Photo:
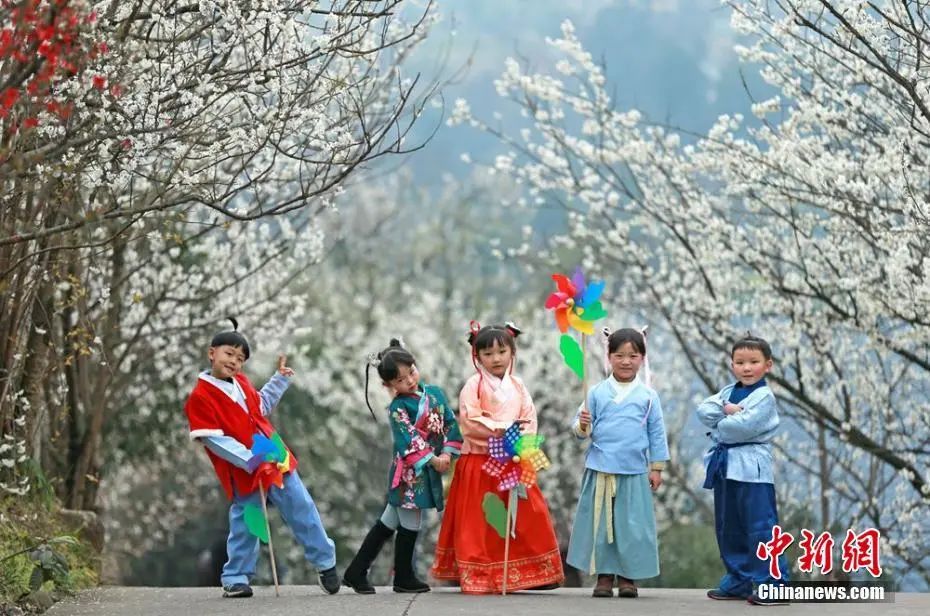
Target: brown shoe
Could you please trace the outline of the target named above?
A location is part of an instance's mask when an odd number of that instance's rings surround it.
[[[613,589],[614,575],[608,574],[599,574],[597,578],[597,582],[594,588],[592,595],[594,597],[613,597]]]
[[[638,590],[634,581],[621,576],[617,576],[618,580],[618,597],[623,598],[638,598]]]

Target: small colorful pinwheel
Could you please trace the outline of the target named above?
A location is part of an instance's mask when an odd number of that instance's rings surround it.
[[[497,490],[502,491],[514,489],[519,483],[531,488],[537,481],[537,472],[550,466],[550,461],[539,447],[543,441],[543,437],[536,434],[520,434],[520,424],[515,423],[507,429],[502,437],[489,436],[488,443],[489,458],[482,468],[487,473],[493,477],[501,479]]]
[[[602,280],[586,283],[584,274],[579,266],[570,279],[561,274],[553,274],[552,279],[556,282],[557,290],[548,297],[545,304],[546,310],[554,310],[557,325],[562,334],[560,341],[560,350],[565,362],[585,384],[584,353],[584,336],[594,333],[594,321],[606,317],[607,313],[599,300],[605,284]],[[581,345],[568,333],[569,327],[581,332],[582,340]]]
[[[593,321],[608,316],[599,300],[605,285],[604,281],[597,281],[587,284],[582,270],[579,266],[574,273],[571,279],[561,274],[553,274],[552,278],[556,283],[558,289],[548,297],[545,304],[546,309],[554,310],[557,325],[562,333],[566,333],[570,327],[586,335],[591,335],[594,331]]]

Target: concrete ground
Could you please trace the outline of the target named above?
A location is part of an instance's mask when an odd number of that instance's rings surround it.
[[[738,601],[713,601],[706,598],[703,589],[641,589],[639,599],[595,599],[590,596],[590,589],[568,588],[544,592],[520,592],[506,596],[466,596],[452,588],[434,588],[432,592],[418,595],[394,594],[390,588],[378,588],[377,595],[358,595],[344,588],[337,595],[329,596],[316,586],[282,586],[280,598],[275,596],[273,587],[255,587],[256,595],[249,599],[223,599],[218,588],[197,588],[104,587],[87,591],[55,605],[47,612],[48,616],[209,616],[213,615],[322,616],[498,616],[590,616],[622,614],[688,616],[724,616],[753,613],[766,609]],[[824,616],[927,616],[930,612],[930,594],[896,593],[894,603],[795,603],[789,606],[769,608],[784,613]]]

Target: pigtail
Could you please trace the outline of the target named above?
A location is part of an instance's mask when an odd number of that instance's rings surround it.
[[[369,400],[369,393],[370,371],[372,366],[377,367],[380,363],[380,353],[371,353],[368,357],[365,370],[365,401],[373,418],[377,423],[377,419]]]
[[[609,338],[611,334],[610,328],[605,326],[601,330],[601,336],[599,337],[603,346],[603,361],[605,376],[606,377],[610,376],[611,372],[609,346]]]
[[[238,331],[238,320],[231,316],[227,316],[226,318],[232,323],[232,327],[233,331]]]
[[[475,320],[471,320],[469,324],[469,333],[467,339],[471,349],[471,359],[474,367],[479,376],[479,380],[477,390],[477,396],[480,403],[481,387],[483,379],[483,371],[479,368],[477,360],[477,353],[475,345],[479,331],[481,330],[481,326],[479,322]]]
[[[648,351],[647,338],[648,325],[645,325],[640,331],[643,337],[644,353],[643,361],[644,379],[646,386],[651,388],[651,374]]]

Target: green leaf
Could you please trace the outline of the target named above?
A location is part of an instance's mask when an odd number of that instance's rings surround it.
[[[497,495],[492,492],[487,492],[484,496],[482,506],[486,521],[500,536],[503,540],[506,534],[507,514],[506,508],[503,502]]]
[[[572,336],[567,334],[562,334],[560,341],[560,351],[567,366],[574,371],[581,381],[584,376],[584,357],[580,346]]]
[[[607,313],[600,301],[598,301],[585,308],[583,313],[581,315],[582,320],[587,321],[594,321],[606,317]]]
[[[63,543],[74,545],[78,545],[78,540],[74,536],[68,535],[60,535],[62,536],[57,536],[51,539],[47,542],[48,544]]]
[[[268,530],[265,516],[260,506],[252,504],[247,504],[244,509],[243,518],[246,526],[250,533],[264,543],[268,544]]]

